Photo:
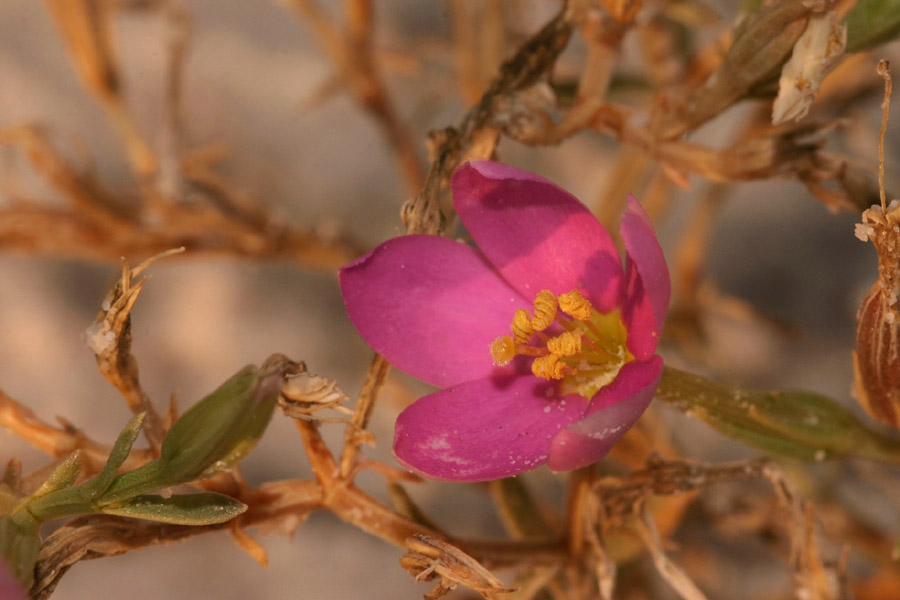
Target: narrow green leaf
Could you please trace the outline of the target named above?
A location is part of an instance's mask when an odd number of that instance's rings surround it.
[[[102,470],[88,482],[84,489],[85,495],[90,498],[96,498],[106,491],[118,475],[118,470],[126,460],[136,439],[140,432],[146,413],[141,412],[133,417],[119,435]]]
[[[176,495],[166,498],[155,495],[144,495],[133,498],[125,504],[113,507],[109,506],[103,508],[103,513],[173,524],[198,526],[223,523],[247,511],[247,506],[231,497],[216,493],[208,492],[204,493]]]
[[[140,430],[144,417],[142,413],[133,417],[120,434],[110,453],[107,462],[98,474],[89,480],[78,485],[70,487],[80,472],[80,451],[78,451],[78,468],[70,473],[74,466],[68,466],[66,472],[72,480],[61,479],[62,483],[68,481],[68,485],[64,486],[57,485],[52,489],[46,487],[63,465],[58,468],[51,477],[38,491],[26,500],[28,512],[36,518],[43,521],[81,514],[90,514],[97,511],[97,506],[94,501],[104,493],[118,476],[118,469],[125,461]]]
[[[70,487],[77,479],[81,472],[83,461],[83,454],[81,450],[76,450],[70,454],[55,468],[51,474],[35,492],[32,497],[39,497],[61,489]]]
[[[900,439],[869,428],[861,422],[851,410],[824,396],[804,391],[767,391],[728,386],[666,366],[656,397],[705,422],[727,436],[769,453],[806,461],[855,456],[900,464]]]
[[[848,53],[857,52],[874,47],[892,40],[900,35],[900,0],[860,0],[847,15],[845,22],[847,26],[847,42],[846,49]]]

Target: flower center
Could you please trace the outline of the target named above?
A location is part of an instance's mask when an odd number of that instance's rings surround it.
[[[622,366],[635,358],[626,348],[627,331],[618,309],[604,314],[595,310],[587,299],[576,290],[556,297],[550,290],[542,290],[535,296],[533,313],[523,309],[517,310],[513,316],[512,335],[503,335],[493,341],[490,350],[495,365],[502,366],[509,364],[516,355],[534,357],[531,368],[534,375],[549,380],[562,380],[563,393],[577,393],[588,399],[615,379]]]

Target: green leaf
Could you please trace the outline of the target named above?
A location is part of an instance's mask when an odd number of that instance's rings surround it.
[[[120,434],[112,449],[105,465],[95,477],[76,486],[71,487],[81,470],[81,456],[79,451],[54,471],[49,480],[34,494],[26,500],[26,507],[31,515],[41,521],[81,514],[90,514],[98,511],[94,500],[102,495],[118,476],[118,470],[125,461],[140,430],[144,417],[144,412],[133,417]]]
[[[55,468],[51,474],[38,489],[34,492],[33,497],[40,497],[65,488],[72,486],[77,479],[81,472],[83,461],[83,454],[81,450],[76,450],[70,454]]]
[[[103,513],[173,524],[199,526],[223,523],[247,511],[247,506],[239,501],[222,494],[208,492],[204,493],[176,495],[166,498],[155,495],[144,495],[133,498],[124,505],[103,507]]]
[[[855,456],[900,464],[900,439],[869,428],[861,422],[851,410],[824,396],[806,391],[767,391],[728,386],[666,366],[656,397],[695,417],[699,418],[727,436],[769,453],[806,461]]]
[[[92,498],[96,498],[106,491],[118,475],[119,468],[124,464],[141,429],[146,413],[142,412],[134,416],[120,433],[103,468],[89,483],[86,487],[86,494]]]
[[[847,27],[847,40],[846,51],[850,53],[857,52],[874,47],[892,40],[900,34],[900,0],[860,0],[848,14],[845,20]]]

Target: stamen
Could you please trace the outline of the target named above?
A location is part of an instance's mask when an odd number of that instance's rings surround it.
[[[532,371],[534,375],[548,380],[555,379],[562,379],[566,368],[565,363],[561,362],[557,355],[552,354],[550,355],[536,358],[532,364]]]
[[[534,316],[531,322],[532,327],[536,331],[542,331],[551,325],[556,318],[558,304],[556,296],[550,290],[541,290],[537,295],[534,302]]]
[[[513,337],[517,343],[526,343],[534,332],[534,328],[531,322],[531,314],[526,309],[519,309],[514,312],[512,327]]]
[[[564,294],[560,295],[558,300],[560,309],[577,320],[587,320],[592,316],[593,308],[589,301],[580,293],[576,289]]]
[[[546,344],[548,349],[552,354],[563,357],[579,354],[582,350],[582,335],[579,330],[565,332],[556,337],[549,339]]]
[[[516,354],[516,345],[514,340],[511,336],[505,335],[497,338],[490,344],[490,350],[495,366],[504,366],[510,363]]]
[[[614,381],[622,367],[634,358],[627,350],[627,330],[618,311],[598,313],[585,296],[576,290],[558,297],[546,289],[540,291],[535,298],[533,313],[525,309],[515,310],[510,335],[499,336],[491,343],[490,350],[495,366],[507,366],[516,356],[529,357],[533,375],[548,380],[560,380],[562,393],[576,393],[588,399],[592,398],[597,392]]]

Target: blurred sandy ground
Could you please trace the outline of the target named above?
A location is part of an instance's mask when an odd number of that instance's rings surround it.
[[[304,26],[277,2],[194,0],[184,3],[194,16],[194,33],[186,69],[185,114],[187,144],[224,143],[229,150],[221,172],[284,217],[306,223],[335,222],[370,245],[401,232],[397,212],[406,195],[376,127],[342,94],[309,112],[302,103],[331,73]],[[874,251],[852,237],[853,215],[831,216],[797,184],[744,184],[724,212],[714,238],[710,268],[720,287],[803,329],[797,338],[773,338],[754,327],[724,322],[717,329],[722,345],[720,372],[735,380],[770,386],[804,387],[847,399],[851,378],[850,354],[857,302],[876,271]],[[134,313],[133,333],[144,386],[158,402],[175,392],[186,407],[245,364],[258,363],[275,351],[306,361],[312,371],[336,379],[351,397],[357,392],[371,354],[345,318],[335,277],[292,267],[233,260],[191,260],[158,263]],[[401,552],[319,513],[300,527],[293,541],[272,535],[261,539],[270,552],[270,569],[260,568],[222,534],[196,538],[172,547],[148,549],[117,558],[79,563],[64,577],[55,597],[61,600],[88,598],[415,598],[422,592],[396,564]],[[118,271],[114,267],[0,254],[0,387],[47,419],[61,414],[97,439],[111,441],[129,416],[123,404],[101,378],[81,336]],[[36,121],[50,126],[64,145],[82,143],[105,180],[127,192],[130,178],[119,147],[100,109],[80,87],[41,3],[34,0],[4,0],[0,5],[0,126]],[[462,105],[450,84],[449,25],[442,4],[395,0],[377,4],[384,46],[425,57],[416,76],[391,76],[389,82],[419,141],[426,130],[458,121]],[[153,131],[160,123],[160,84],[163,76],[162,25],[152,18],[125,17],[118,30],[128,96],[145,131]],[[587,200],[598,196],[609,174],[610,143],[580,136],[560,149],[526,150],[503,146],[504,158],[540,172]],[[289,423],[277,416],[259,447],[245,462],[244,473],[251,482],[309,475],[299,441]],[[441,522],[457,533],[496,533],[497,527],[476,490],[456,488],[453,503],[442,503]],[[747,452],[689,421],[672,419],[695,456],[734,458]],[[372,455],[390,461],[391,410],[381,410],[373,425],[379,443]],[[0,457],[21,456],[30,467],[41,463],[39,454],[4,432]],[[677,210],[660,228],[669,248],[685,216]],[[447,487],[438,484],[416,494],[430,507]],[[714,140],[723,133],[712,128],[698,139]],[[341,438],[340,427],[326,428],[333,442]],[[421,48],[403,48],[411,40],[419,40]],[[688,206],[695,193],[678,196]]]

